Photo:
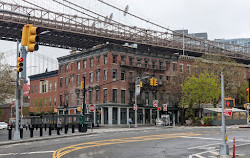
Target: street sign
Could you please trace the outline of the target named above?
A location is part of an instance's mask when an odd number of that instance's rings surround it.
[[[167,104],[163,104],[163,111],[167,111]]]
[[[247,103],[247,109],[250,109],[250,103]]]
[[[138,106],[134,104],[133,109],[134,110],[138,110]]]
[[[225,108],[231,108],[235,107],[235,100],[231,98],[224,98],[225,100],[225,104],[226,104]]]
[[[153,107],[158,107],[158,100],[153,100]]]
[[[232,109],[224,109],[223,111],[223,115],[228,116],[232,116]]]
[[[95,105],[89,105],[88,109],[89,107],[89,111],[94,112],[96,109]]]

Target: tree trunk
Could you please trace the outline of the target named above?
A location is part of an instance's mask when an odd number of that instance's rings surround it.
[[[184,118],[185,120],[184,115],[184,109],[185,108],[181,107],[181,125],[185,124],[184,123]]]

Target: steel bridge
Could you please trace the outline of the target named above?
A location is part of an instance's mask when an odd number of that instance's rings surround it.
[[[181,53],[184,48],[186,55],[201,55],[205,53],[212,54],[217,54],[230,57],[241,60],[248,61],[250,56],[250,48],[237,45],[231,45],[214,41],[198,39],[190,36],[178,33],[169,29],[162,31],[158,31],[126,25],[115,21],[109,21],[99,19],[91,16],[87,17],[76,15],[72,15],[64,13],[52,11],[38,6],[34,7],[31,7],[0,1],[0,39],[5,40],[16,41],[17,39],[21,40],[21,30],[24,24],[31,23],[41,28],[40,45],[62,48],[69,49],[81,50],[92,47],[99,44],[110,43],[122,44],[127,43],[135,43],[139,46],[153,47],[159,49],[163,49],[169,52],[176,53]],[[66,0],[52,0],[60,5],[66,5],[59,1],[68,1]],[[75,8],[68,6],[67,7],[73,10],[77,10]],[[12,10],[21,14],[13,14]],[[23,16],[22,14],[26,14],[27,16]],[[25,0],[24,1],[29,2]]]

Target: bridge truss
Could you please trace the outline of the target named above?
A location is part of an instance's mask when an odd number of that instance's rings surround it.
[[[238,59],[249,60],[250,48],[237,45],[232,45],[214,41],[198,39],[187,35],[184,35],[168,29],[165,31],[158,31],[132,26],[125,25],[115,21],[102,20],[92,16],[86,17],[57,12],[43,8],[38,6],[34,7],[29,7],[0,1],[0,39],[14,41],[21,38],[21,30],[24,24],[31,23],[41,28],[40,45],[62,48],[81,50],[92,47],[99,44],[103,44],[107,42],[119,44],[130,43],[135,43],[141,46],[147,46],[151,47],[162,48],[170,52],[179,53],[184,49],[187,54],[202,54],[206,53],[213,54],[218,54]],[[64,5],[73,10],[77,10],[74,7],[61,3],[60,0],[52,0],[60,5]],[[29,15],[29,17],[20,15],[13,14],[9,12],[3,12],[6,11],[13,11],[20,13]],[[81,13],[86,15],[86,12]]]

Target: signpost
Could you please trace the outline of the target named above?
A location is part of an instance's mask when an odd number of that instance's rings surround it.
[[[135,104],[134,103],[133,110],[137,111],[138,110],[138,106]]]
[[[158,100],[153,100],[153,107],[158,107]]]
[[[247,103],[247,109],[250,109],[250,103]]]
[[[163,104],[163,111],[167,111],[167,104]]]
[[[95,105],[90,105],[89,107],[89,111],[92,112],[94,112],[96,109]]]
[[[226,116],[232,116],[232,109],[224,109],[223,111],[223,115]]]

